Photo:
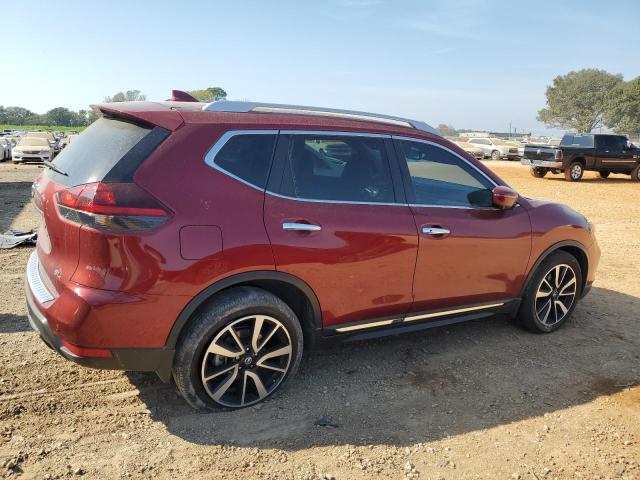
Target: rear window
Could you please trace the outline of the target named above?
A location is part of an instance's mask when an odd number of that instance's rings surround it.
[[[47,174],[57,182],[67,186],[72,186],[104,180],[122,158],[146,137],[153,130],[126,121],[104,118],[100,118],[90,126],[62,151],[54,160],[56,167],[69,175],[65,176],[47,169]]]
[[[594,147],[594,139],[593,135],[564,135],[561,141],[560,146],[574,146],[579,147],[590,148]]]

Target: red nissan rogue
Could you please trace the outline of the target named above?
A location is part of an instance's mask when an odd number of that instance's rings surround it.
[[[101,104],[102,116],[65,149],[33,184],[34,203],[44,216],[36,248],[27,265],[26,292],[30,322],[45,342],[67,359],[89,367],[157,372],[164,382],[173,379],[190,406],[203,409],[244,407],[260,402],[282,388],[296,373],[304,350],[329,337],[369,338],[504,314],[534,332],[551,332],[567,321],[580,298],[591,288],[600,253],[590,221],[564,205],[519,196],[491,171],[423,122],[367,113],[309,107],[224,101],[204,105],[176,91],[172,101]]]

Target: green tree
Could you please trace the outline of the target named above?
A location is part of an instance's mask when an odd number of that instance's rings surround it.
[[[226,99],[227,94],[222,88],[218,87],[209,87],[209,88],[198,90],[193,90],[186,92],[194,97],[203,102],[211,102]]]
[[[146,95],[142,94],[139,90],[129,90],[125,92],[119,92],[109,97],[105,97],[104,100],[105,103],[123,102],[128,101],[142,101],[146,100]]]
[[[546,92],[547,106],[538,112],[538,120],[553,128],[575,129],[579,132],[587,133],[604,124],[604,117],[615,95],[618,91],[617,87],[623,82],[622,74],[614,75],[602,70],[594,69],[584,69],[577,72],[573,71],[555,78],[552,86],[548,87]]]
[[[437,129],[443,136],[448,137],[456,137],[460,134],[459,133],[453,126],[445,124],[439,124],[437,128]]]
[[[619,85],[614,95],[606,115],[606,124],[617,132],[624,133],[640,133],[640,76],[628,82],[625,82]]]
[[[47,125],[64,126],[69,126],[74,125],[77,121],[77,114],[64,107],[58,107],[48,111],[45,115]]]
[[[35,114],[29,110],[25,108],[12,106],[13,107],[8,107],[4,110],[5,116],[5,122],[8,124],[21,125],[28,124],[27,121],[28,118],[34,116]]]

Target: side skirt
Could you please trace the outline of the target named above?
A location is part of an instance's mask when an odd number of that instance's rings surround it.
[[[354,341],[382,337],[449,325],[499,315],[514,316],[517,312],[522,299],[510,299],[486,303],[461,306],[455,308],[434,310],[417,313],[398,318],[382,318],[336,325],[324,329],[325,338],[341,338],[347,341]]]

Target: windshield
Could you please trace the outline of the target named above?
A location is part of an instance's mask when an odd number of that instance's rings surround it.
[[[19,140],[18,145],[25,146],[23,145],[36,146],[42,146],[49,147],[49,143],[46,139],[40,138],[28,137],[24,137]]]

